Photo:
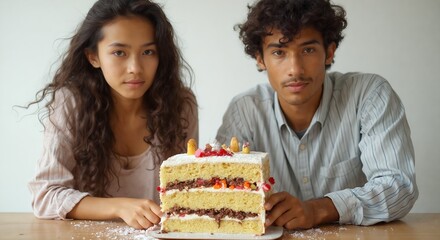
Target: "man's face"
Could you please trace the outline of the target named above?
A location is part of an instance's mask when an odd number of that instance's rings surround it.
[[[302,108],[316,108],[311,110],[315,111],[319,104],[321,97],[325,75],[325,64],[331,64],[333,59],[335,48],[335,44],[330,44],[327,50],[324,47],[323,40],[321,34],[312,28],[303,28],[294,38],[291,42],[285,43],[279,43],[284,36],[278,29],[272,29],[272,35],[265,36],[262,48],[264,54],[256,56],[257,63],[261,69],[267,70],[269,81],[274,90],[277,92],[279,101],[281,106],[284,110],[291,107]]]

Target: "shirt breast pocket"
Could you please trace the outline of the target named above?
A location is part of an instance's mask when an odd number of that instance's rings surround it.
[[[333,178],[344,177],[348,175],[361,173],[362,171],[362,163],[359,158],[360,157],[355,157],[335,164],[334,165],[326,166],[321,167],[320,174],[322,176],[328,178]]]

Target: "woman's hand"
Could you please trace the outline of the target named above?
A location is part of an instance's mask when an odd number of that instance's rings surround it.
[[[123,198],[100,198],[88,196],[82,199],[67,215],[67,217],[72,219],[95,220],[112,220],[118,218],[120,218],[125,221],[128,225],[137,229],[145,229],[159,223],[162,213],[159,206],[154,201],[147,199]]]
[[[117,215],[123,220],[130,226],[137,229],[145,229],[159,223],[162,215],[160,208],[154,201],[146,199],[120,198],[116,198],[118,203],[114,206],[118,208],[115,210]]]

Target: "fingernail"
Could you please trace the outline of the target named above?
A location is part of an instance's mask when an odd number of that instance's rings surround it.
[[[269,218],[266,218],[265,221],[265,225],[268,226],[272,223],[271,222]]]
[[[271,204],[267,203],[266,204],[265,202],[264,207],[266,210],[270,210],[272,208]]]

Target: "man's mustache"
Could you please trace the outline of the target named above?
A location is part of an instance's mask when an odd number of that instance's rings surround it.
[[[312,79],[304,76],[294,76],[282,81],[282,85],[288,85],[292,83],[299,83],[304,82],[302,83],[307,83],[312,81]]]

